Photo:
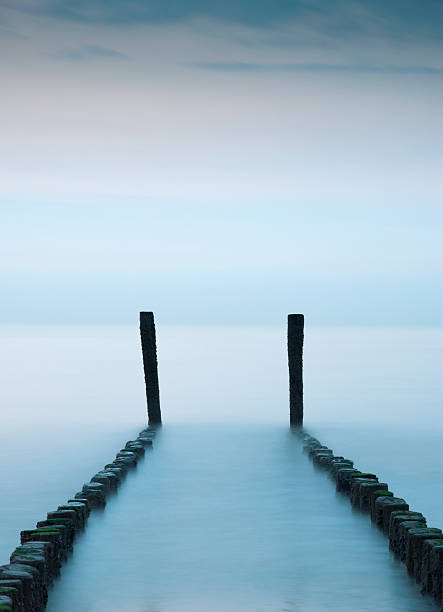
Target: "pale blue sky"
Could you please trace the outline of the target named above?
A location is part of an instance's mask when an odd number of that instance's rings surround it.
[[[166,323],[279,323],[289,311],[302,311],[315,324],[441,324],[441,213],[443,56],[441,6],[439,2],[342,2],[271,2],[131,2],[93,0],[74,3],[62,0],[0,0],[0,69],[2,74],[0,165],[0,322],[134,322],[140,309],[153,309]]]

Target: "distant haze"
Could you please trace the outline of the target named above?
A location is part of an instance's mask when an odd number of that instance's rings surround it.
[[[441,3],[432,1],[284,1],[191,2],[100,0],[0,0],[1,137],[0,142],[0,323],[135,323],[139,309],[154,309],[164,323],[279,324],[288,312],[305,312],[311,324],[441,325],[441,216],[443,53]]]

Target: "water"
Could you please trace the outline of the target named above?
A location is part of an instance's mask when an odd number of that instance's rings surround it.
[[[95,513],[50,596],[49,611],[94,610],[162,611],[237,610],[434,610],[433,601],[422,597],[402,566],[389,553],[385,539],[364,516],[352,511],[348,499],[338,495],[325,475],[314,470],[287,429],[287,381],[284,328],[158,328],[160,380],[165,425],[154,450],[124,484],[102,513]],[[3,415],[0,439],[2,502],[0,509],[0,553],[5,561],[17,542],[17,532],[32,525],[72,494],[142,427],[145,411],[137,329],[121,328],[3,327],[0,362]],[[358,468],[377,472],[394,491],[427,516],[429,524],[442,527],[440,377],[442,331],[438,329],[306,329],[305,375],[307,429],[337,451],[354,459]]]

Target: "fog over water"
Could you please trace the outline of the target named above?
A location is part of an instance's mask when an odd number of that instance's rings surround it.
[[[0,161],[0,479],[0,563],[6,562],[24,530],[71,497],[147,424],[147,415],[137,314],[143,308],[156,314],[161,402],[164,425],[154,447],[103,510],[94,514],[50,595],[48,612],[193,612],[366,610],[412,612],[435,609],[389,552],[385,538],[336,491],[325,474],[314,471],[288,427],[288,383],[285,316],[292,311],[306,314],[304,368],[306,429],[361,470],[374,472],[434,526],[443,527],[442,479],[442,345],[441,204],[443,60],[442,3],[431,0],[234,0],[130,0],[0,0],[0,71],[2,75]]]
[[[49,610],[206,610],[412,610],[435,609],[389,553],[386,540],[339,495],[325,475],[314,471],[288,430],[288,390],[285,327],[158,327],[159,370],[164,426],[152,452],[123,485],[104,511],[93,517],[51,594]],[[136,326],[2,326],[0,354],[2,419],[0,449],[3,503],[0,508],[0,551],[4,563],[17,543],[19,530],[30,527],[74,493],[145,425],[146,411],[138,330]],[[338,453],[351,457],[360,469],[374,471],[414,508],[424,513],[430,526],[443,526],[441,459],[441,328],[306,328],[305,348],[305,427]]]

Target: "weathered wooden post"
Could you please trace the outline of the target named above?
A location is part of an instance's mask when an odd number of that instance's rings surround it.
[[[303,423],[303,351],[304,329],[304,314],[288,314],[288,354],[289,376],[290,414],[290,427],[302,427]]]
[[[154,318],[153,312],[140,312],[140,330],[146,391],[149,424],[161,424],[161,415],[159,393],[158,371],[156,343],[156,336]]]

